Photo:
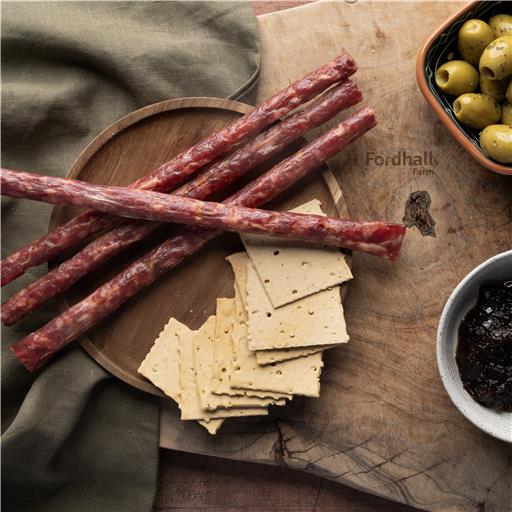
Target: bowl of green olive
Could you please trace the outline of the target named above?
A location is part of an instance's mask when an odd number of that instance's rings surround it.
[[[512,175],[512,2],[500,1],[481,1],[467,4],[439,27],[426,42],[418,57],[416,69],[418,83],[425,98],[452,134],[477,161],[489,169],[498,173]]]

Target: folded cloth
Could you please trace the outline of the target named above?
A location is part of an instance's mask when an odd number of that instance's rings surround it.
[[[106,126],[127,113],[148,104],[175,97],[204,95],[234,98],[249,94],[259,72],[259,43],[256,20],[248,2],[181,2],[6,2],[2,6],[2,165],[63,176],[83,147]],[[58,357],[34,378],[14,359],[7,347],[56,315],[56,305],[49,305],[14,327],[2,330],[2,452],[3,506],[5,511],[86,512],[151,511],[156,485],[158,453],[158,401],[139,392],[110,376],[77,346]],[[36,203],[2,198],[2,250],[4,256],[47,230],[50,208]],[[36,268],[3,289],[3,300],[44,273],[47,268]]]

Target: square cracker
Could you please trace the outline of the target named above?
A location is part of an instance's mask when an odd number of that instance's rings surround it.
[[[179,374],[178,332],[182,331],[190,331],[188,327],[175,319],[171,318],[157,338],[150,351],[140,365],[137,371],[149,380],[171,398],[179,404],[181,391],[180,387]]]
[[[258,365],[254,352],[249,349],[247,341],[247,316],[240,297],[242,292],[236,286],[235,295],[235,304],[236,318],[233,331],[234,363],[231,384],[234,387],[253,388],[260,389],[264,388],[269,390],[313,397],[318,397],[320,389],[320,376],[323,365],[321,352],[307,356],[266,366]]]
[[[342,283],[351,279],[352,274],[346,262],[344,254],[337,248],[330,247],[309,245],[262,235],[243,235],[241,237],[250,259],[261,281],[273,307],[276,308]],[[303,213],[325,215],[322,211],[320,202],[315,199],[290,211],[297,213]]]
[[[225,408],[247,408],[256,407],[263,408],[273,404],[282,405],[286,404],[284,399],[276,401],[270,398],[261,398],[255,397],[212,394],[212,384],[214,357],[214,345],[216,337],[231,335],[234,315],[234,299],[219,298],[217,302],[217,310],[213,322],[207,322],[202,330],[204,335],[196,335],[193,339],[194,360],[196,369],[201,407],[208,410],[213,410]],[[222,376],[227,375],[231,368],[226,365],[221,370]]]
[[[216,411],[210,411],[204,410],[201,406],[199,393],[200,379],[197,374],[195,363],[193,346],[195,337],[200,343],[207,338],[208,334],[213,332],[215,321],[215,317],[211,316],[199,330],[187,332],[183,331],[179,332],[178,337],[178,342],[180,361],[181,412],[183,420],[198,419],[208,420],[206,419],[246,416],[264,415],[268,414],[267,408],[250,408],[246,409],[242,408],[223,409]]]
[[[253,267],[250,264],[247,268],[247,288],[249,349],[254,350],[295,347],[303,347],[313,345],[333,345],[347,342],[349,338],[347,333],[339,286],[322,291],[276,309],[273,308]]]
[[[139,367],[138,372],[152,382],[155,386],[159,388],[168,396],[174,400],[180,405],[181,387],[180,389],[179,368],[178,334],[181,330],[190,332],[189,328],[172,317],[165,326],[149,352]],[[211,434],[215,434],[223,423],[223,418],[204,421],[200,420],[199,423]]]
[[[236,396],[245,396],[247,401],[248,397],[253,397],[257,400],[262,399],[274,399],[276,405],[284,405],[284,401],[279,400],[286,398],[292,398],[292,396],[287,394],[264,391],[237,389],[231,387],[232,360],[233,358],[233,340],[232,340],[235,309],[234,304],[234,299],[217,299],[216,323],[215,327],[214,352],[211,386],[211,390],[214,394]],[[249,405],[260,404],[260,401],[250,400]]]
[[[258,364],[264,365],[305,356],[322,351],[328,346],[318,346],[317,347],[299,348],[288,348],[269,350],[255,351]],[[229,256],[226,258],[231,265],[235,276],[235,282],[238,286],[239,290],[244,290],[240,297],[246,310],[247,310],[247,295],[245,291],[247,287],[247,266],[251,264],[246,252],[240,252]]]
[[[323,346],[314,346],[306,348],[286,348],[280,349],[258,350],[255,351],[256,359],[259,365],[266,365],[298,358],[324,351],[329,348],[332,348],[336,345],[330,345],[326,346],[322,345]]]

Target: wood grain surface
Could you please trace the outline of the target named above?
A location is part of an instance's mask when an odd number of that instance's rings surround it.
[[[84,336],[81,343],[87,352],[106,369],[122,380],[139,389],[164,397],[161,392],[136,371],[168,320],[173,316],[193,329],[199,328],[210,315],[215,314],[217,297],[232,297],[234,293],[234,278],[226,257],[243,249],[239,236],[227,233],[212,242],[198,254],[188,259],[133,298]],[[124,185],[129,184],[224,126],[228,122],[249,111],[253,108],[240,102],[210,98],[191,98],[165,101],[141,109],[123,118],[103,131],[81,154],[68,173],[69,177],[94,183]],[[319,199],[327,215],[348,217],[343,195],[336,180],[327,167],[323,166],[317,173],[293,187],[270,205],[272,209],[291,209],[313,198]],[[176,226],[169,225],[148,240],[140,243],[80,282],[60,298],[61,308],[66,308],[88,294],[126,264],[177,230]],[[271,167],[298,148],[298,144],[293,144],[243,178],[234,190]],[[58,225],[68,220],[77,211],[68,207],[56,207],[53,212],[51,226]],[[229,194],[225,192],[215,197],[224,197]]]
[[[363,140],[330,164],[338,176],[351,213],[355,218],[400,221],[411,192],[426,190],[432,201],[430,211],[436,223],[436,237],[423,237],[414,229],[408,234],[401,259],[395,265],[362,254],[354,257],[355,280],[345,305],[351,341],[346,348],[333,350],[326,357],[322,394],[318,400],[297,400],[282,411],[277,411],[259,424],[228,425],[214,441],[199,431],[184,433],[178,425],[167,431],[168,446],[187,451],[298,468],[426,510],[503,512],[510,509],[512,470],[511,447],[484,434],[462,417],[447,397],[438,376],[435,359],[435,333],[443,304],[458,281],[481,261],[512,246],[512,181],[480,168],[449,136],[419,93],[414,76],[415,57],[423,40],[444,18],[461,6],[456,2],[322,2],[259,17],[263,60],[258,93],[260,99],[347,49],[361,64],[356,79],[365,93],[367,103],[376,109],[380,124]],[[425,159],[422,163],[397,157],[402,152]]]
[[[168,450],[161,450],[160,461],[160,482],[153,512],[194,512],[201,511],[226,512],[412,512],[416,509],[355,490],[350,488],[305,472],[277,466],[269,466],[239,461],[228,461],[224,459]]]

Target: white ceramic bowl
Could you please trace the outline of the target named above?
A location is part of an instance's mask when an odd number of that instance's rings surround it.
[[[484,407],[477,403],[463,387],[455,359],[459,325],[464,317],[477,301],[479,288],[484,282],[510,278],[512,274],[512,249],[493,257],[478,266],[461,281],[450,296],[442,312],[437,335],[437,359],[438,367],[442,381],[452,401],[462,414],[476,426],[485,432],[501,440],[512,443],[512,412],[498,412],[492,409]]]

